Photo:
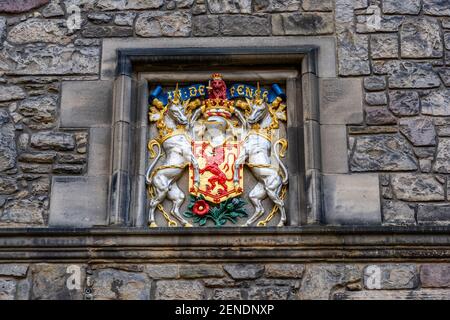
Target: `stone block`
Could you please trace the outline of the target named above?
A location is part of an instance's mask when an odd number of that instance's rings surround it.
[[[221,277],[225,276],[223,269],[220,265],[200,265],[197,264],[193,265],[181,265],[179,269],[179,276],[186,279],[201,278],[217,277]]]
[[[389,14],[417,14],[420,12],[421,6],[421,1],[419,0],[404,0],[400,1],[396,0],[384,0],[383,3],[383,12]]]
[[[146,275],[141,273],[128,272],[109,268],[96,271],[93,276],[90,277],[93,282],[92,293],[95,300],[150,300],[150,282]]]
[[[443,56],[443,44],[440,32],[440,27],[437,19],[425,17],[412,17],[407,19],[402,25],[400,33],[401,53],[402,58],[438,58]]]
[[[348,173],[347,137],[347,130],[345,125],[322,125],[320,128],[321,148],[322,170],[325,173]]]
[[[215,14],[232,13],[239,13],[250,14],[252,11],[252,0],[206,0],[209,9],[211,13]]]
[[[422,289],[420,290],[379,290],[357,291],[352,291],[338,292],[332,295],[332,299],[339,300],[450,300],[450,290],[436,289]]]
[[[31,299],[36,300],[83,300],[83,290],[69,289],[66,284],[68,279],[71,275],[68,269],[69,265],[57,264],[35,264],[31,269],[32,282],[31,291]],[[84,267],[82,265],[76,265],[80,267],[81,283],[84,283],[85,275]]]
[[[302,278],[305,268],[305,266],[301,264],[267,264],[265,267],[265,271],[264,276],[267,278]]]
[[[314,152],[315,148],[319,146],[321,142],[320,133],[320,126],[316,121],[312,121],[308,120],[310,121],[305,121],[304,128],[305,134],[304,138],[305,154],[305,169],[320,169],[321,163],[321,156],[319,152]]]
[[[381,214],[380,201],[379,180],[377,174],[359,174],[357,175],[324,175],[323,180],[323,185],[325,217],[326,223],[338,225],[377,225],[381,224]]]
[[[450,16],[450,2],[446,1],[438,0],[424,0],[423,3],[423,10],[425,14],[429,15],[446,16]]]
[[[191,15],[187,12],[180,11],[176,12],[152,11],[138,14],[135,24],[135,31],[138,36],[145,37],[188,37],[191,33]]]
[[[362,271],[360,266],[356,265],[334,264],[309,264],[306,269],[299,291],[298,298],[302,300],[325,300],[330,298],[330,295],[333,289],[344,286],[348,283],[357,283],[361,281]]]
[[[8,279],[0,278],[0,300],[14,300],[15,298],[17,287],[17,281],[12,279]]]
[[[65,81],[62,83],[61,110],[60,120],[62,127],[79,128],[93,127],[110,126],[112,117],[112,81]]]
[[[412,201],[440,201],[444,200],[445,196],[444,188],[441,182],[439,181],[433,176],[426,174],[403,173],[391,174],[391,184],[395,195],[399,200]]]
[[[25,277],[27,274],[28,269],[28,265],[24,264],[1,264],[0,267],[0,276],[6,276],[21,277]]]
[[[383,202],[383,224],[390,225],[413,225],[416,221],[415,216],[415,212],[414,207],[406,203],[399,201],[387,200]]]
[[[212,300],[241,300],[243,299],[242,294],[242,290],[238,288],[224,288],[222,289],[214,289],[212,296]]]
[[[360,124],[363,120],[362,104],[363,100],[362,91],[362,83],[360,79],[348,79],[327,78],[323,79],[320,79],[320,88],[319,92],[320,98],[320,120],[321,124]]]
[[[110,174],[111,142],[111,128],[91,128],[89,135],[89,155],[88,176],[101,176]]]
[[[54,227],[78,227],[82,228],[96,226],[103,226],[107,224],[108,179],[108,177],[53,177],[49,221],[49,226]]]
[[[317,35],[330,34],[334,32],[334,24],[333,15],[330,13],[299,13],[285,13],[277,14],[272,16],[272,29],[274,35]]]
[[[423,264],[420,269],[420,274],[421,286],[424,288],[450,288],[450,264]]]
[[[150,265],[146,265],[146,273],[150,278],[155,279],[169,279],[173,278],[174,279],[179,277],[179,266],[174,264],[148,264]]]
[[[416,265],[402,264],[385,264],[381,265],[373,265],[367,266],[364,270],[364,284],[367,289],[413,289],[417,288],[419,281],[418,271]]]
[[[397,58],[399,50],[398,38],[397,34],[376,34],[371,36],[370,41],[371,51],[371,55],[373,59]]]
[[[242,264],[228,264],[223,267],[224,269],[233,279],[238,280],[256,279],[262,276],[264,272],[264,265]]]
[[[251,300],[288,300],[291,291],[291,287],[276,286],[260,287],[256,286],[252,286],[248,292],[248,299]]]
[[[419,224],[440,225],[450,225],[450,205],[446,204],[421,204],[418,206],[417,219]]]
[[[185,280],[161,280],[156,283],[155,300],[201,300],[205,298],[205,289],[203,285],[200,281],[195,280],[191,281]]]
[[[270,25],[270,20],[268,15],[259,15],[255,16],[245,15],[219,15],[221,33],[226,36],[262,36],[271,34]]]

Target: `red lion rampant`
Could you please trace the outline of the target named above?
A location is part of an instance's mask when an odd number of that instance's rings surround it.
[[[225,173],[220,169],[219,165],[223,163],[225,159],[225,152],[224,147],[218,147],[214,149],[213,155],[209,156],[208,157],[205,153],[206,165],[203,169],[200,169],[200,175],[206,172],[210,172],[212,175],[208,180],[207,190],[208,192],[212,190],[216,187],[216,183],[223,187],[223,189],[219,189],[218,192],[220,194],[228,191],[228,188],[226,184],[227,181],[232,181],[234,173],[234,168],[232,165],[232,174],[230,179],[228,179]],[[237,157],[233,154],[229,154],[228,157],[232,156],[235,158]],[[224,166],[227,167],[228,163]]]
[[[211,99],[217,99],[226,100],[227,98],[227,87],[225,81],[223,80],[221,75],[217,73],[216,73],[212,75],[212,79],[213,79],[210,83],[208,89],[208,98]]]

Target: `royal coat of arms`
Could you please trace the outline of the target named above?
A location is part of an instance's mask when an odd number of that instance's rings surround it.
[[[149,198],[149,227],[156,227],[155,213],[160,210],[169,226],[176,226],[180,223],[186,227],[195,225],[204,226],[210,221],[215,226],[239,223],[244,226],[258,225],[265,226],[279,211],[280,215],[279,227],[286,224],[284,201],[287,192],[288,172],[281,159],[285,154],[287,147],[287,140],[279,137],[280,121],[286,121],[285,94],[279,85],[273,84],[269,90],[262,88],[259,83],[254,85],[237,83],[228,87],[221,75],[216,73],[207,84],[197,84],[181,87],[177,84],[174,90],[165,90],[159,85],[150,93],[150,104],[149,121],[154,123],[158,133],[158,137],[149,141],[148,146],[152,160],[146,172]],[[253,176],[257,183],[245,191],[245,181],[244,166]],[[177,183],[187,169],[189,173],[188,191],[184,192]],[[271,210],[264,209],[263,202],[268,197],[273,203]],[[191,198],[185,211],[181,209],[187,194]],[[168,213],[163,205],[164,201],[171,201],[171,209]],[[246,207],[248,201],[254,208],[253,214],[248,214]]]

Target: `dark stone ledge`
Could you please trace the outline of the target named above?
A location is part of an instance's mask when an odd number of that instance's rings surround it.
[[[110,228],[84,229],[0,229],[0,262],[9,261],[44,262],[102,262],[131,263],[162,262],[217,262],[248,261],[275,262],[279,261],[314,262],[325,262],[412,261],[447,261],[450,257],[450,227],[416,227],[412,228],[390,227],[305,227],[280,229],[272,228],[263,229],[257,228],[226,228],[219,230],[198,228],[182,229],[161,228],[157,229],[114,229]]]

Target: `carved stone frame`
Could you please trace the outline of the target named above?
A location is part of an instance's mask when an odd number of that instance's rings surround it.
[[[176,65],[214,65],[240,68],[274,66],[297,71],[297,75],[286,79],[288,114],[287,134],[289,143],[288,168],[290,176],[289,185],[289,198],[287,204],[288,220],[289,226],[298,226],[310,224],[318,224],[322,221],[321,182],[320,136],[318,102],[318,81],[317,72],[318,46],[279,46],[277,47],[201,48],[180,48],[124,49],[117,50],[118,61],[113,94],[112,144],[109,213],[109,224],[117,226],[130,226],[141,227],[145,226],[145,179],[143,174],[145,170],[147,153],[147,81],[158,72],[169,70]]]

